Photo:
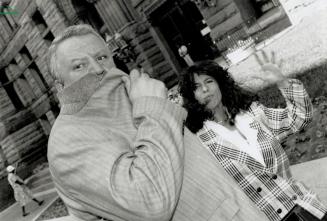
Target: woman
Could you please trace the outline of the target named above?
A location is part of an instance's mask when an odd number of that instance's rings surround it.
[[[312,108],[310,100],[300,81],[293,79],[285,79],[273,58],[270,62],[268,58],[264,53],[265,62],[259,59],[260,63],[265,74],[260,77],[264,81],[277,85],[286,100],[287,105],[286,109],[276,109],[268,108],[258,103],[256,95],[243,89],[235,83],[228,72],[212,61],[202,61],[188,68],[187,73],[182,76],[180,83],[180,92],[184,102],[184,106],[189,112],[186,125],[191,131],[197,135],[202,143],[221,165],[229,175],[233,177],[240,187],[259,209],[264,212],[271,221],[288,220],[327,220],[326,213],[326,207],[318,200],[313,192],[307,189],[300,183],[292,179],[288,158],[280,143],[285,138],[289,135],[304,128],[312,119]]]
[[[43,203],[43,201],[39,201],[33,197],[32,192],[26,187],[25,183],[20,177],[15,174],[15,167],[9,165],[6,169],[8,173],[8,178],[9,184],[10,184],[14,191],[14,196],[16,201],[21,205],[22,209],[22,215],[27,217],[28,213],[26,213],[25,208],[26,204],[30,202],[32,200],[36,202],[40,207]]]

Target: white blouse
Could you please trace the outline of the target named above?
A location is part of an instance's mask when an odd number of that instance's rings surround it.
[[[251,156],[263,165],[266,166],[263,157],[259,144],[257,141],[257,130],[250,127],[250,123],[254,120],[246,113],[240,113],[235,118],[235,126],[233,130],[225,127],[213,121],[207,121],[204,123],[208,128],[213,130],[213,131],[224,139],[231,143],[240,150],[245,152]]]

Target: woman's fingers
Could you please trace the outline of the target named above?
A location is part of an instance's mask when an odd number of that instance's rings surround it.
[[[271,53],[271,63],[276,64],[276,54],[273,50]]]
[[[262,50],[259,51],[255,53],[255,58],[259,64],[261,66],[262,66],[268,63],[277,64],[276,53],[273,51],[272,50],[270,54],[270,58],[268,55],[266,51]],[[259,56],[259,53],[261,53],[261,56]]]
[[[268,57],[267,53],[263,50],[261,50],[262,55],[264,63],[265,62],[266,63],[270,63],[269,57]]]
[[[254,55],[256,60],[261,67],[262,65],[263,67],[264,63],[260,58],[258,55],[258,53],[255,53]]]
[[[280,59],[280,60],[277,65],[278,65],[278,66],[281,70],[284,64],[284,59]]]

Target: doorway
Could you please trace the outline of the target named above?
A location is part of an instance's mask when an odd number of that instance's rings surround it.
[[[193,61],[213,58],[213,52],[209,41],[201,34],[201,30],[206,26],[203,22],[203,17],[195,3],[189,0],[168,0],[164,3],[150,15],[150,19],[153,26],[158,28],[164,39],[176,58],[182,68],[187,66],[186,62],[179,56],[178,49],[183,43],[187,48],[187,50]]]
[[[78,18],[83,21],[83,23],[89,24],[90,25],[96,30],[97,30],[99,33],[104,25],[104,23],[102,19],[94,5],[94,4],[87,2],[89,1],[83,0],[72,0],[72,3],[76,11]]]

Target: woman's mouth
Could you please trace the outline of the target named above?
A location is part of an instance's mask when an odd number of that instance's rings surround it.
[[[213,96],[211,95],[208,96],[204,98],[204,103],[207,104],[211,101]]]

